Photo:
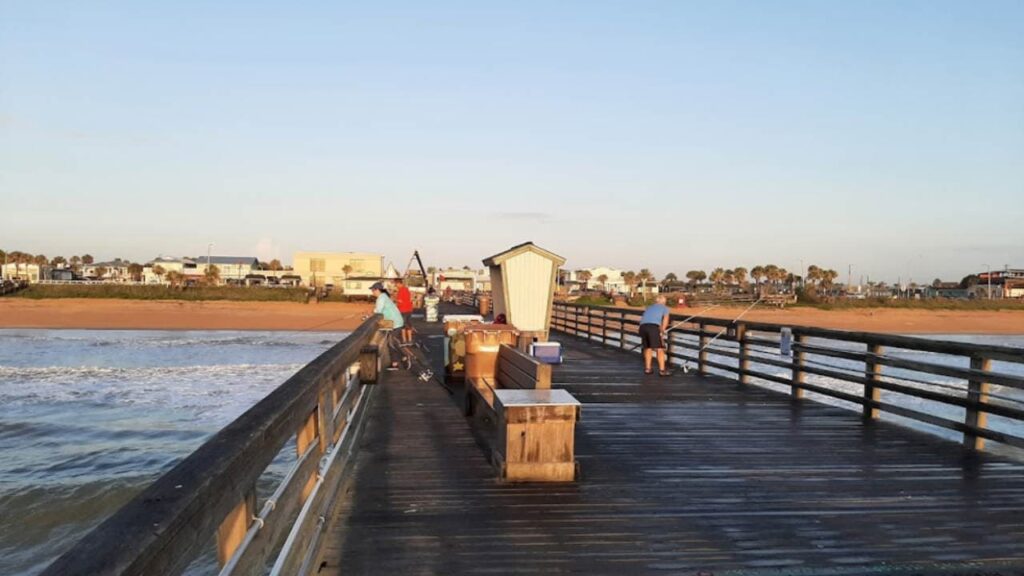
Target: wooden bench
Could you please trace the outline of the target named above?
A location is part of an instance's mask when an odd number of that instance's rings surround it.
[[[574,455],[574,440],[575,422],[579,420],[580,404],[566,390],[551,390],[551,366],[507,345],[501,345],[495,357],[472,359],[478,364],[477,375],[466,379],[464,404],[466,415],[481,425],[491,458],[500,478],[509,481],[565,482],[574,480],[578,474]]]
[[[532,357],[508,345],[504,344],[499,347],[496,358],[491,362],[486,359],[472,359],[482,367],[478,370],[473,370],[479,374],[466,380],[464,405],[466,417],[473,415],[477,407],[485,406],[490,412],[494,411],[494,389],[551,389],[551,366]]]

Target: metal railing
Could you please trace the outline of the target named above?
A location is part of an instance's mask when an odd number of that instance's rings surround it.
[[[806,391],[851,404],[868,419],[877,419],[883,412],[961,434],[963,446],[982,450],[986,439],[1024,450],[1024,376],[1012,373],[1024,365],[1024,348],[936,340],[925,338],[702,317],[696,317],[673,330],[668,338],[667,353],[674,363],[694,363],[701,375],[714,371],[735,377],[742,385],[757,381],[785,386],[793,397],[803,398]],[[590,307],[571,304],[554,304],[552,327],[557,330],[624,349],[635,347],[641,311],[609,307]],[[989,415],[1000,418],[1000,430],[989,427]],[[680,322],[684,316],[672,314],[670,323]],[[817,377],[815,382],[809,381],[808,375]],[[882,391],[892,393],[883,398]]]
[[[374,315],[345,339],[315,359],[171,469],[76,544],[44,571],[43,575],[160,575],[181,573],[215,541],[221,575],[258,573],[272,562],[271,574],[314,574],[326,517],[330,517],[339,483],[362,422],[370,390],[374,389],[360,380],[360,354],[376,333],[380,317]],[[285,445],[294,440],[297,458],[271,496],[258,501],[256,483]]]

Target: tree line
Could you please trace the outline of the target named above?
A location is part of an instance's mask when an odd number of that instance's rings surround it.
[[[685,273],[686,284],[692,289],[708,280],[717,291],[727,285],[747,288],[752,282],[757,290],[767,287],[778,288],[787,285],[791,287],[808,283],[825,290],[830,289],[838,277],[838,272],[813,265],[808,267],[806,277],[802,277],[774,264],[753,266],[749,270],[745,267],[728,268],[716,267],[708,273],[703,270],[690,270]],[[627,271],[622,273],[622,278],[631,295],[638,285],[654,284],[665,286],[671,286],[679,282],[679,277],[673,272],[668,272],[659,283],[649,269],[644,268],[639,272]],[[576,270],[575,275],[586,290],[591,280],[595,280],[602,290],[605,290],[609,277],[603,274],[594,278],[588,270]]]

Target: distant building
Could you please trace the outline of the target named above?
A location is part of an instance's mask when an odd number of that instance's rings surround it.
[[[925,288],[925,297],[930,298],[965,299],[970,298],[970,292],[967,288],[962,288],[959,282],[940,282]]]
[[[294,255],[293,266],[293,274],[299,276],[304,284],[308,286],[325,286],[329,284],[335,286],[345,286],[345,279],[381,279],[384,274],[384,257],[378,254],[351,252],[298,252]]]
[[[436,271],[433,277],[433,284],[436,290],[442,292],[449,288],[453,291],[463,291],[474,292],[477,288],[477,279],[481,272],[468,269],[448,268]]]
[[[84,278],[92,280],[102,280],[116,282],[124,282],[131,281],[131,277],[128,269],[130,262],[118,259],[113,261],[88,264],[83,264],[81,268],[81,273]]]
[[[245,282],[246,277],[259,270],[259,260],[255,257],[209,256],[209,266],[216,266],[219,272],[219,277],[223,283],[241,284]],[[207,260],[206,255],[191,259],[196,265],[196,269],[201,275],[205,275]]]
[[[988,271],[975,274],[978,278],[978,284],[970,288],[975,297],[984,298],[1024,298],[1024,269],[1012,269],[1007,267],[1003,270],[993,270],[989,273]],[[988,292],[991,284],[991,294]]]
[[[5,264],[0,264],[0,277],[5,280],[25,280],[31,283],[35,283],[44,278],[46,270],[50,267],[46,266],[42,267],[38,264],[14,263],[9,263]]]
[[[186,278],[197,279],[201,275],[194,260],[187,258],[179,258],[164,256],[160,256],[145,264],[143,270],[143,281],[147,284],[168,284],[167,273],[174,271],[182,274]],[[158,266],[163,272],[158,274],[154,271]]]

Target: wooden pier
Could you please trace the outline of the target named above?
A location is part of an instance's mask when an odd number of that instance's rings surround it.
[[[262,418],[286,427],[261,424],[258,433],[235,429],[228,437],[220,434],[141,495],[48,569],[47,574],[157,574],[181,572],[183,561],[152,562],[163,550],[196,556],[211,546],[236,502],[246,502],[242,538],[231,544],[219,539],[231,563],[257,553],[246,544],[272,529],[274,535],[247,565],[269,567],[223,573],[334,574],[474,574],[539,573],[636,574],[1024,574],[1024,462],[981,451],[973,440],[966,445],[876,419],[876,411],[888,408],[871,389],[859,396],[867,410],[862,414],[749,385],[754,355],[740,368],[749,350],[737,353],[738,378],[677,371],[671,378],[642,374],[639,355],[629,353],[615,335],[630,331],[628,314],[564,308],[556,312],[554,337],[565,344],[566,363],[553,369],[552,387],[568,390],[584,405],[576,431],[576,454],[582,475],[575,483],[521,484],[498,481],[486,449],[487,424],[464,418],[462,390],[448,391],[409,372],[383,372],[377,385],[338,381],[372,340],[372,327],[360,330],[321,363],[301,401],[288,404],[302,414],[330,414],[332,425],[279,413],[278,407],[257,405]],[[305,470],[292,481],[306,492],[311,477],[318,486],[292,500],[313,513],[304,516],[293,503],[289,518],[254,520],[267,503],[245,499],[262,458],[245,466],[215,466],[216,456],[235,449],[253,455],[251,443],[259,439],[267,450],[284,446],[287,426],[306,436],[305,452],[322,442],[321,454],[336,454],[338,468],[323,467],[335,484]],[[418,324],[437,374],[441,373],[440,325]],[[986,429],[976,416],[973,427],[959,428],[973,439],[1005,440],[1012,437]],[[732,342],[755,343],[758,325],[727,335]],[[204,468],[235,476],[194,484]],[[877,354],[865,358],[874,365],[892,360]],[[985,367],[979,362],[975,371],[962,374],[977,379]],[[801,364],[787,382],[810,386],[796,374]],[[887,385],[868,370],[866,382]],[[282,561],[269,554],[283,543]],[[707,373],[713,361],[705,356],[701,368]],[[700,362],[702,354],[692,349],[688,357]],[[973,399],[989,391],[978,384]],[[180,498],[184,489],[201,497]],[[204,508],[199,500],[219,503]]]

